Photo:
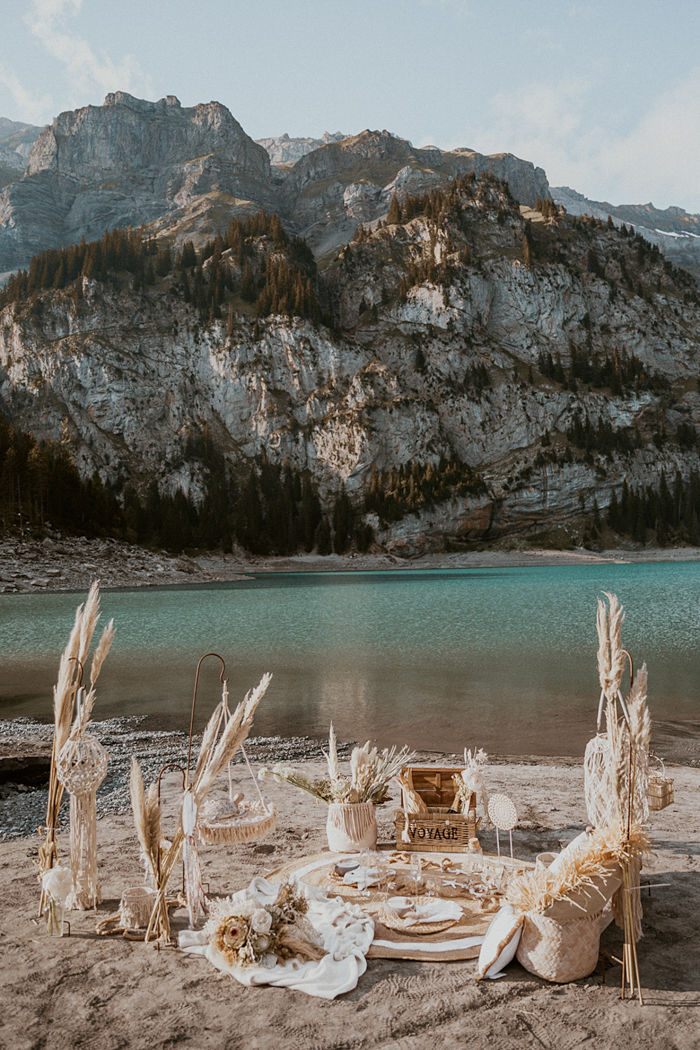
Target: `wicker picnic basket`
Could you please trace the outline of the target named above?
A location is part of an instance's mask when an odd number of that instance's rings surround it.
[[[454,812],[452,808],[456,793],[454,777],[461,772],[461,767],[422,767],[411,766],[402,768],[402,773],[429,809],[423,814],[406,813],[403,809],[394,811],[397,848],[403,851],[440,852],[468,852],[470,840],[475,840],[478,823],[476,816],[476,794],[471,795],[467,814]]]

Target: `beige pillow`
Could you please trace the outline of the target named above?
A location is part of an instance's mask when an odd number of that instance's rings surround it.
[[[476,979],[480,980],[485,978],[492,979],[502,976],[501,972],[515,956],[520,939],[524,915],[516,912],[511,904],[505,903],[500,909],[490,924],[481,947],[477,968]]]

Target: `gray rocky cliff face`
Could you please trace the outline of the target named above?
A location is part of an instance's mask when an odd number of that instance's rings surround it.
[[[341,141],[346,136],[339,132],[334,133],[324,132],[320,138],[306,137],[291,137],[286,133],[280,136],[263,138],[256,140],[267,152],[273,165],[284,165],[293,164],[307,154],[331,142]]]
[[[576,263],[576,253],[596,252],[602,260],[626,249],[626,240],[604,228],[578,234],[567,227],[561,239],[570,255],[528,267],[521,260],[524,221],[505,197],[490,203],[477,195],[456,227],[438,233],[424,217],[377,231],[342,251],[324,275],[339,318],[335,331],[299,318],[236,316],[205,325],[191,307],[163,291],[130,292],[83,278],[79,298],[69,290],[43,293],[33,305],[8,305],[0,315],[0,395],[6,414],[39,436],[69,441],[85,474],[97,470],[106,481],[128,478],[143,490],[155,479],[163,491],[181,490],[198,500],[207,485],[202,464],[186,457],[187,436],[204,426],[228,461],[246,470],[259,454],[309,470],[324,494],[336,493],[342,482],[357,505],[367,491],[372,471],[457,459],[480,473],[487,486],[481,494],[453,498],[385,527],[372,517],[377,537],[391,550],[416,553],[454,542],[565,527],[595,502],[603,510],[624,481],[639,486],[700,467],[697,449],[683,449],[673,438],[680,423],[700,428],[700,314],[696,302],[681,300],[664,267],[654,255],[634,280],[656,281],[654,293],[632,294]],[[654,383],[618,390],[557,382],[538,371],[541,353],[554,355],[566,369],[582,350],[599,358],[634,354]],[[572,455],[567,432],[577,420],[640,436],[636,448]],[[457,259],[460,229],[471,246],[471,262],[455,266],[450,280],[418,279],[402,294],[396,294],[408,257]],[[544,228],[533,252],[560,243],[555,228]],[[496,222],[496,206],[510,209]]]
[[[191,219],[190,208],[203,205],[203,211],[227,207],[231,213],[251,200],[256,207],[271,205],[270,160],[265,150],[250,139],[225,107],[215,102],[184,109],[173,95],[154,103],[142,101],[122,92],[108,95],[102,107],[91,106],[62,114],[37,137],[29,156],[25,177],[0,192],[0,272],[26,265],[31,255],[46,248],[97,238],[107,229],[161,221],[170,224]]]
[[[42,129],[35,126],[0,117],[0,186],[16,180],[24,173],[29,155],[34,142]]]
[[[509,154],[487,156],[467,149],[445,152],[434,147],[414,148],[410,142],[388,132],[367,130],[355,136],[349,136],[303,156],[288,173],[282,190],[283,214],[288,214],[301,230],[317,255],[323,255],[348,241],[358,224],[372,222],[386,214],[393,197],[427,192],[466,172],[482,173],[490,172],[507,182],[514,196],[524,204],[533,205],[538,198],[549,198],[548,184],[544,170]]]

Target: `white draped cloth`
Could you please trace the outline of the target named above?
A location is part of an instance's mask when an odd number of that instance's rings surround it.
[[[319,888],[299,883],[296,888],[307,897],[309,905],[306,917],[321,937],[326,954],[319,960],[303,962],[295,958],[268,968],[261,965],[238,966],[227,963],[218,952],[213,951],[205,931],[184,930],[179,933],[179,948],[190,954],[204,956],[218,969],[229,974],[241,983],[249,986],[266,984],[294,989],[316,997],[331,999],[354,989],[366,968],[366,955],[374,936],[374,921],[357,906],[337,898],[330,898]],[[258,902],[262,906],[271,905],[277,897],[279,886],[257,876],[241,894]]]

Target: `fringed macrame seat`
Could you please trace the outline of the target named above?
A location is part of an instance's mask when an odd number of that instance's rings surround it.
[[[223,801],[208,800],[203,806],[197,822],[197,830],[199,837],[204,843],[221,845],[228,844],[243,844],[260,838],[275,829],[277,822],[277,811],[275,806],[263,799],[250,802],[244,799],[237,802],[228,799]]]
[[[627,797],[629,792],[630,764],[623,763],[619,768],[613,757],[610,741],[606,733],[599,733],[587,743],[584,758],[584,776],[586,808],[589,823],[594,826],[603,826],[615,821],[627,818]],[[633,793],[630,818],[633,823],[646,824],[649,818],[648,753],[643,747],[636,747],[633,752]],[[620,731],[626,735],[624,753],[629,755],[629,732],[625,727]]]

